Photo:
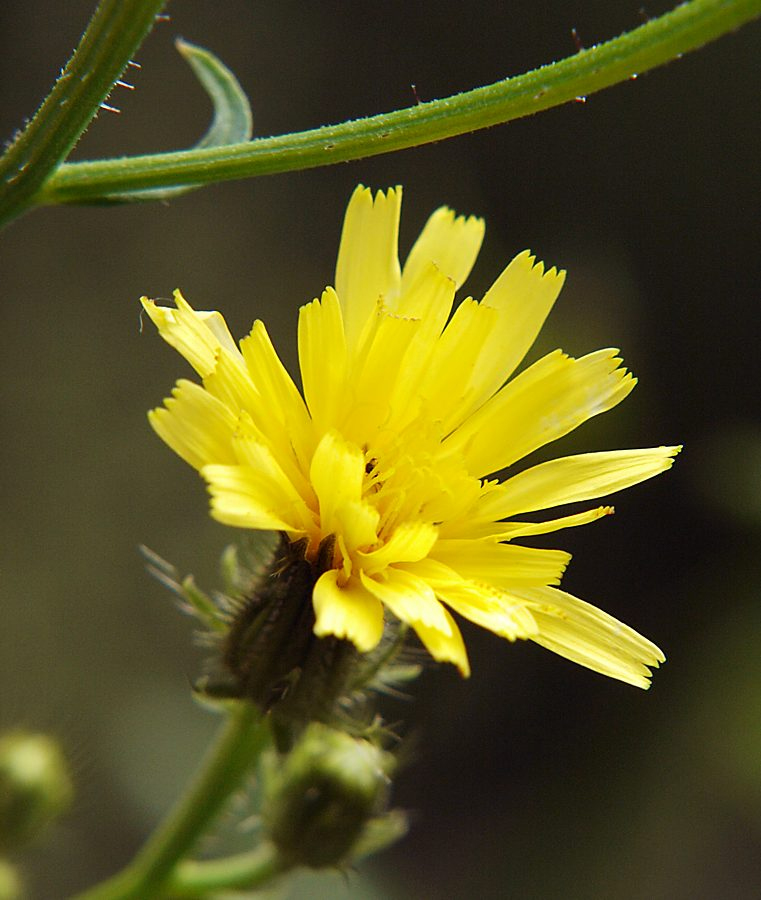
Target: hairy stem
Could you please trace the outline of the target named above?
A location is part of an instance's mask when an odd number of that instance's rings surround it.
[[[119,874],[79,896],[79,900],[147,900],[164,895],[179,863],[193,848],[201,836],[209,827],[233,792],[240,788],[247,774],[251,771],[269,740],[269,731],[256,707],[242,701],[231,711],[228,722],[210,753],[195,782],[129,865]]]
[[[77,48],[51,91],[33,118],[0,159],[0,226],[20,214],[52,171],[65,159],[106,98],[153,25],[157,13],[164,7],[166,0],[101,0]]]
[[[621,36],[534,71],[470,91],[390,113],[307,131],[214,148],[64,165],[51,177],[35,199],[38,204],[99,202],[111,194],[160,187],[201,184],[309,168],[381,154],[434,141],[527,116],[627,80],[693,50],[761,15],[761,0],[693,0]]]

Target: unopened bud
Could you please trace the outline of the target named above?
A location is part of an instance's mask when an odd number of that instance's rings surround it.
[[[317,868],[339,865],[346,861],[369,821],[382,810],[386,799],[389,772],[393,763],[391,755],[368,742],[315,723],[307,728],[291,752],[272,765],[265,787],[266,796],[262,814],[267,832],[286,863]]]
[[[27,844],[54,819],[68,807],[73,796],[73,786],[66,761],[57,743],[50,736],[17,731],[0,737],[0,853],[4,853]]]

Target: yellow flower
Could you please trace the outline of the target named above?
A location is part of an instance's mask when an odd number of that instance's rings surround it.
[[[237,346],[219,312],[197,312],[176,292],[176,310],[141,301],[163,338],[186,358],[202,379],[203,386],[181,379],[164,405],[148,414],[157,434],[208,481],[213,517],[229,526],[284,531],[292,541],[306,539],[309,560],[332,542],[331,561],[318,576],[313,594],[316,635],[348,639],[363,653],[379,644],[386,611],[411,626],[434,659],[454,663],[465,676],[470,672],[466,651],[452,611],[508,639],[529,639],[593,670],[644,688],[663,655],[656,646],[611,616],[557,588],[570,556],[565,551],[521,546],[513,540],[590,522],[613,511],[605,506],[547,521],[529,522],[515,517],[610,494],[668,470],[679,447],[590,453],[560,458],[515,471],[521,459],[621,401],[636,384],[612,348],[574,359],[557,349],[511,378],[534,341],[564,282],[564,272],[545,268],[526,251],[514,258],[479,303],[468,297],[452,312],[455,293],[471,270],[483,239],[484,221],[441,208],[432,214],[401,269],[397,249],[401,188],[373,194],[360,185],[348,205],[338,256],[335,285],[300,310],[298,340],[303,397],[280,361],[260,320]],[[505,481],[489,480],[488,475],[507,469]]]

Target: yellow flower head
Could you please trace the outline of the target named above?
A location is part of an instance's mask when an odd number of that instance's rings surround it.
[[[313,594],[316,635],[348,639],[362,652],[372,650],[382,638],[385,610],[412,627],[435,660],[452,662],[467,676],[469,664],[461,634],[450,610],[508,639],[530,639],[582,665],[640,687],[648,687],[649,669],[665,659],[659,649],[627,626],[557,587],[570,557],[565,551],[524,547],[513,540],[590,522],[613,511],[605,506],[547,521],[531,522],[516,517],[613,493],[669,469],[678,447],[590,453],[560,458],[515,472],[522,458],[619,403],[636,384],[612,348],[575,359],[557,349],[511,378],[534,341],[563,284],[564,275],[523,251],[508,265],[479,303],[468,297],[452,312],[455,294],[471,270],[483,239],[484,221],[441,208],[432,214],[401,268],[397,248],[401,188],[375,194],[360,185],[349,201],[338,256],[335,285],[300,310],[298,337],[303,396],[279,360],[261,320],[237,346],[219,312],[197,312],[176,292],[176,310],[142,302],[163,338],[186,358],[202,379],[202,385],[181,379],[163,407],[150,412],[150,422],[161,438],[208,481],[212,516],[229,526],[284,531],[292,541],[307,539],[307,557],[316,562],[319,548],[333,545],[330,562],[318,576]],[[505,481],[489,480],[499,470],[508,470]]]

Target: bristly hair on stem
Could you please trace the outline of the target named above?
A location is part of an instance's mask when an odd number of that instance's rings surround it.
[[[155,23],[156,16],[165,5],[166,0],[101,0],[76,49],[54,86],[34,116],[0,159],[0,225],[10,221],[25,210],[47,178],[66,158],[99,110]]]
[[[133,194],[137,199],[151,199],[146,190],[183,188],[280,172],[301,170],[385,153],[416,146],[503,123],[588,96],[678,58],[746,24],[761,14],[761,0],[690,0],[616,38],[582,50],[565,59],[487,86],[387,113],[298,133],[234,142],[229,134],[224,146],[205,146],[183,151],[59,165],[70,147],[47,159],[44,170],[35,165],[36,173],[21,194],[16,184],[13,200],[0,197],[0,224],[9,221],[29,207],[62,203],[103,203],[118,194],[122,200]],[[18,160],[9,156],[0,162],[0,175],[18,176]],[[128,60],[120,56],[111,81],[98,99],[93,114]],[[208,65],[222,73],[222,64],[201,48]],[[123,0],[122,5],[131,8],[141,5],[140,0]],[[240,106],[239,97],[231,102],[236,109]],[[233,98],[237,92],[232,88],[227,97]]]

